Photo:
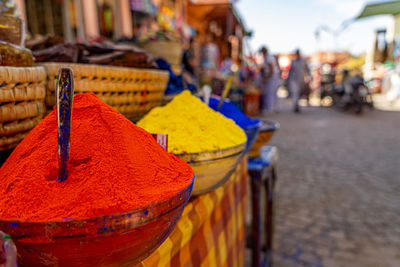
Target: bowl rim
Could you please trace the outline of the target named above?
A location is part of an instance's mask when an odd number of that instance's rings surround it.
[[[280,124],[278,122],[267,120],[262,120],[262,125],[260,125],[259,131],[262,132],[266,132],[275,131],[279,129],[280,128]],[[262,127],[262,126],[267,126],[264,130]]]
[[[223,149],[214,150],[210,151],[206,151],[194,153],[185,153],[173,154],[176,156],[184,160],[189,163],[202,162],[215,160],[222,159],[235,155],[242,153],[245,149],[246,148],[247,140],[243,143],[235,146]]]
[[[249,130],[257,130],[262,126],[263,122],[262,120],[257,119],[255,120],[258,120],[258,123],[254,124],[247,125],[245,128],[242,128],[245,132]]]
[[[113,214],[109,214],[101,216],[87,217],[77,219],[72,217],[67,217],[63,219],[59,220],[39,221],[23,220],[15,219],[0,219],[0,225],[10,224],[13,228],[12,224],[24,224],[28,224],[32,226],[37,226],[45,224],[60,225],[74,223],[93,222],[100,221],[104,222],[122,217],[133,217],[134,214],[146,214],[144,213],[154,214],[150,211],[166,204],[172,200],[179,199],[183,195],[187,194],[188,196],[184,204],[189,200],[192,193],[193,186],[195,178],[195,174],[194,173],[188,186],[187,186],[168,198],[155,202],[150,202],[145,206],[133,209],[125,212]],[[154,220],[176,208],[178,206],[174,205],[172,206],[168,206],[163,213],[151,216],[146,216],[146,220],[140,220],[139,223],[133,225],[134,227],[142,225]]]
[[[221,186],[229,180],[232,175],[235,171],[237,167],[240,163],[243,158],[247,153],[246,149],[240,152],[240,153],[229,156],[232,157],[236,157],[236,160],[231,169],[227,170],[226,174],[224,175],[222,179],[218,180],[218,182],[213,184],[213,185],[206,188],[204,188],[201,190],[198,189],[194,191],[193,196],[197,196],[205,194],[211,192]],[[201,181],[201,177],[199,180]]]

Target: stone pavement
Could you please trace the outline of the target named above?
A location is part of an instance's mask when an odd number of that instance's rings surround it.
[[[360,116],[327,108],[313,107],[304,108],[301,114],[292,114],[288,101],[283,100],[281,113],[264,116],[265,118],[280,122],[281,128],[269,143],[279,148],[279,162],[276,201],[275,235],[274,240],[274,266],[335,266],[369,266],[373,267],[400,266],[400,112],[375,110],[366,112]]]

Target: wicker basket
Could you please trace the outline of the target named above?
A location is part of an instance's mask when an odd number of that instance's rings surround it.
[[[45,87],[46,74],[43,67],[0,67],[0,151],[11,149],[17,145],[27,134],[32,128],[38,124],[46,110],[44,101],[46,92]]]
[[[143,44],[143,49],[152,54],[154,58],[162,58],[172,65],[174,65],[172,66],[181,65],[182,61],[183,51],[182,45],[178,42],[170,41],[159,40],[161,41],[151,41],[147,43]]]
[[[61,66],[71,67],[74,73],[75,93],[92,92],[105,102],[129,118],[138,117],[142,116],[152,108],[161,104],[162,97],[167,85],[169,76],[168,72],[164,71],[148,69],[141,69],[121,67],[92,65],[84,64],[62,63],[43,63],[42,65],[46,69],[47,77],[47,83],[46,87],[47,91],[46,100],[46,104],[48,108],[52,108],[56,102],[55,94],[56,82],[56,78],[58,71]]]

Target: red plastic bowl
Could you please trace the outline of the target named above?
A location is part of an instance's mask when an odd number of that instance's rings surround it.
[[[168,199],[156,203],[152,203],[145,207],[137,209],[121,214],[77,220],[69,219],[63,221],[49,222],[14,221],[6,220],[0,220],[0,229],[4,232],[10,234],[17,247],[19,266],[91,266],[133,266],[145,258],[163,243],[172,231],[181,215],[184,207],[190,197],[194,178],[189,186]]]

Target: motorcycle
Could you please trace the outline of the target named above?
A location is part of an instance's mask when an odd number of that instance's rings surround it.
[[[352,109],[358,114],[361,114],[363,111],[363,107],[368,106],[371,110],[373,107],[373,103],[372,96],[369,89],[365,84],[365,82],[362,76],[358,74],[352,76],[351,77],[347,69],[342,71],[343,77],[341,84],[335,86],[332,99],[333,101],[333,105],[342,109],[346,111]]]
[[[320,90],[320,102],[325,104],[330,102],[326,99],[333,99],[335,86],[335,73],[328,64],[324,64],[322,68],[321,76],[320,81],[321,85]]]

